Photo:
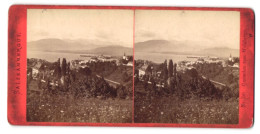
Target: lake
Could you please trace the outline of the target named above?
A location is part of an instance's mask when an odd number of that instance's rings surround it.
[[[56,52],[37,51],[28,51],[27,54],[27,58],[33,58],[44,59],[48,61],[53,62],[58,60],[58,58],[66,58],[67,61],[76,60],[76,59],[83,60],[87,60],[91,58],[89,57],[83,57],[79,56],[83,54],[79,53],[79,54],[74,53]],[[194,56],[192,55],[187,55],[169,54],[158,53],[140,52],[135,52],[135,59],[148,60],[157,63],[163,63],[167,58],[167,60],[172,59],[174,63],[185,60],[188,61],[195,61],[198,59],[194,58],[187,58],[187,56]]]
[[[142,60],[147,60],[157,63],[163,63],[166,59],[168,60],[172,59],[174,63],[178,63],[180,61],[185,61],[183,60],[190,61],[195,61],[198,59],[196,58],[187,58],[187,56],[195,56],[193,55],[183,55],[175,54],[163,53],[165,54],[161,53],[157,53],[143,52],[135,52],[134,58],[137,60],[139,59]]]
[[[27,51],[27,58],[35,58],[42,59],[46,60],[50,62],[53,62],[58,60],[58,58],[66,58],[67,61],[75,60],[78,59],[83,60],[87,60],[91,58],[89,57],[83,57],[79,56],[83,54],[68,53],[58,52],[53,52],[37,51]]]

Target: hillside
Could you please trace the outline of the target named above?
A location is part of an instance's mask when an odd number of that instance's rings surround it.
[[[139,42],[135,43],[135,52],[146,52],[161,53],[185,55],[203,55],[212,56],[223,57],[227,57],[231,54],[233,56],[238,57],[239,55],[239,50],[237,49],[233,49],[226,47],[207,47],[197,42],[184,41],[184,42],[175,41],[159,40],[147,40],[149,41]]]

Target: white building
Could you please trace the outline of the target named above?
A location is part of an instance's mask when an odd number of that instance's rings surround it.
[[[239,68],[239,63],[236,63],[232,66],[235,68]]]
[[[125,65],[128,66],[133,66],[133,62],[131,61],[130,61]]]
[[[32,68],[32,78],[35,79],[36,79],[38,74],[39,74],[39,70],[35,68]]]
[[[234,59],[230,53],[229,61],[234,62]]]
[[[123,58],[124,60],[128,60],[127,56],[126,56],[124,52]]]

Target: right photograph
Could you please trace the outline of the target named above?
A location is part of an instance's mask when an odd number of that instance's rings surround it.
[[[240,19],[240,12],[236,11],[224,11],[180,10],[135,10],[135,17],[134,70],[134,123],[166,123],[189,124],[239,124],[239,75]]]

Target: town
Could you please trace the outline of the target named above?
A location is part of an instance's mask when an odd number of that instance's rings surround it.
[[[103,75],[109,73],[113,73],[108,71],[113,69],[117,67],[122,67],[124,66],[132,69],[133,65],[133,56],[126,56],[125,54],[121,57],[115,57],[104,55],[96,55],[88,56],[88,59],[83,60],[76,59],[78,60],[72,60],[67,62],[63,57],[63,60],[58,59],[56,63],[51,63],[45,60],[32,58],[27,60],[28,66],[27,70],[27,74],[28,78],[32,78],[33,80],[37,80],[41,83],[48,83],[46,80],[48,79],[49,83],[50,86],[57,87],[64,84],[64,78],[61,77],[60,79],[55,78],[55,73],[63,71],[62,70],[62,66],[66,66],[64,70],[65,70],[69,71],[64,74],[68,74],[71,72],[78,72],[83,69],[91,71],[96,73],[97,76],[104,77]],[[97,70],[99,69],[97,68],[107,68],[105,69]],[[87,57],[84,55],[79,55],[82,57]],[[103,66],[99,66],[100,64],[105,65]],[[119,84],[121,83],[115,82],[113,82]],[[131,76],[130,72],[129,75]]]
[[[157,64],[150,61],[144,60],[136,60],[135,63],[135,72],[134,77],[141,81],[147,80],[147,83],[152,84],[152,81],[155,81],[157,87],[164,87],[164,75],[168,75],[168,71],[166,71],[164,66],[166,66],[166,70],[169,69],[170,66],[174,68],[172,73],[176,74],[177,72],[182,73],[184,73],[188,71],[193,69],[200,70],[199,66],[200,67],[204,65],[205,66],[213,66],[222,68],[233,68],[232,70],[238,73],[239,69],[239,59],[238,57],[232,57],[231,53],[229,58],[224,58],[205,56],[187,56],[187,58],[193,59],[190,61],[186,61],[186,60],[177,62],[173,64],[173,60],[169,60],[168,64],[166,59],[165,62],[161,64]]]

